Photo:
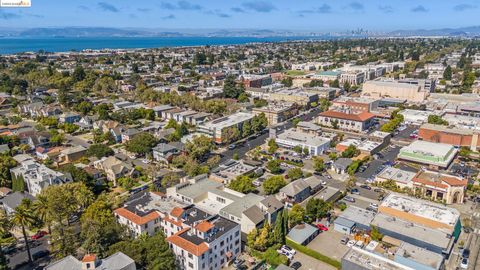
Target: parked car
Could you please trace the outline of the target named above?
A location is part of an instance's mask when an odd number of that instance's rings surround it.
[[[238,258],[234,260],[233,264],[235,268],[240,268],[243,264],[243,263],[246,261],[242,259],[238,259]]]
[[[32,259],[35,260],[48,256],[51,253],[47,250],[43,250],[36,252],[32,254]]]
[[[368,205],[372,208],[374,208],[378,209],[378,207],[379,207],[377,203],[370,203],[370,205]]]
[[[5,254],[11,254],[15,252],[16,250],[16,249],[15,245],[10,245],[8,246],[2,247],[2,252]]]
[[[351,240],[349,241],[348,241],[346,245],[348,246],[346,247],[353,247],[355,245],[356,241],[355,240]]]
[[[300,262],[296,261],[297,262],[293,262],[290,266],[292,268],[296,270],[298,270],[302,265]]]
[[[232,144],[227,147],[229,148],[227,149],[232,150],[236,148],[236,145],[234,144]]]
[[[317,222],[316,227],[321,231],[328,231],[328,227],[325,226],[325,225],[318,223]]]
[[[378,188],[376,188],[372,191],[377,192],[382,192],[382,189]]]
[[[468,249],[464,249],[462,253],[462,258],[464,258],[468,259],[470,254],[470,250]]]
[[[358,240],[355,244],[356,247],[363,248],[364,246],[364,242],[360,240]]]
[[[348,241],[349,243],[349,238],[347,236],[343,236],[340,241],[341,244],[346,245],[347,245]]]
[[[326,181],[322,180],[321,179],[321,183],[320,181],[321,185],[326,185],[328,183]]]
[[[359,187],[369,190],[373,189],[369,186],[367,185],[366,185],[362,185]]]
[[[281,248],[281,250],[282,250],[292,255],[295,255],[296,254],[296,250],[285,245],[284,244]]]
[[[354,203],[355,201],[355,199],[351,197],[347,196],[343,198],[343,200]]]
[[[39,231],[30,238],[33,240],[37,240],[48,234],[47,232],[43,231]]]
[[[468,258],[463,258],[460,264],[460,268],[463,269],[468,269],[469,262]]]
[[[284,255],[290,260],[294,259],[293,258],[293,255],[287,252],[282,250],[283,249],[280,249],[276,251],[279,252],[277,253]]]
[[[356,188],[353,189],[349,192],[352,194],[354,194],[359,195],[360,193],[358,189]]]

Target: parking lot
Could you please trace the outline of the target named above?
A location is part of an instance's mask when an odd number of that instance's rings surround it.
[[[322,254],[340,261],[343,256],[345,255],[349,248],[345,245],[341,244],[340,241],[344,234],[333,230],[333,226],[334,225],[330,226],[328,231],[325,231],[321,233],[307,245],[311,249],[317,251]]]
[[[389,162],[393,163],[395,160],[397,156],[400,151],[401,147],[395,145],[391,145],[391,146],[385,148],[381,151],[379,152],[380,156],[378,159],[375,159],[369,163],[368,168],[364,171],[355,173],[355,175],[358,181],[362,183],[366,181],[366,180],[370,178],[374,178],[377,173],[378,175],[379,169],[384,163]]]

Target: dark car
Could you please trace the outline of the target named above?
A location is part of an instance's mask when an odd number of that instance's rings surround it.
[[[43,250],[36,252],[32,254],[32,259],[35,260],[48,256],[51,253],[47,250]]]
[[[468,249],[464,249],[462,253],[462,258],[467,258],[468,259],[470,254],[470,250]]]
[[[362,185],[359,187],[369,190],[373,189],[369,186],[367,185],[366,185]]]
[[[298,270],[302,265],[300,262],[296,261],[297,262],[293,262],[290,266],[292,268],[296,270]]]
[[[355,194],[359,195],[360,193],[360,191],[356,188],[352,189],[350,192],[351,194]]]

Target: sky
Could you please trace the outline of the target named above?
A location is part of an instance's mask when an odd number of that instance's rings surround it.
[[[373,31],[380,31],[404,29],[429,29],[449,27],[451,28],[480,25],[480,0],[324,0],[172,0],[31,0],[32,8],[0,8],[0,27],[19,28],[45,27],[85,26],[181,29],[260,29],[295,30],[321,32],[352,30],[360,28]]]

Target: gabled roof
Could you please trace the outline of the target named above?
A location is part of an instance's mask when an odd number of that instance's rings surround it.
[[[182,230],[171,236],[167,238],[166,237],[166,241],[198,257],[207,252],[209,248],[207,244],[203,242],[197,245],[197,244],[191,242],[180,236],[181,235],[187,232],[191,228],[186,228]]]
[[[142,225],[147,223],[155,219],[160,217],[159,213],[155,211],[153,211],[144,216],[140,216],[124,208],[119,208],[115,210],[114,209],[114,213],[125,218],[138,225]]]

